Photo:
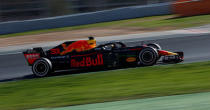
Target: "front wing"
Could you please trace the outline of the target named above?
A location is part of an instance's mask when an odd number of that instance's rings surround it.
[[[184,53],[182,52],[172,52],[176,54],[172,55],[167,55],[163,56],[162,61],[164,63],[179,63],[183,61],[184,61]]]

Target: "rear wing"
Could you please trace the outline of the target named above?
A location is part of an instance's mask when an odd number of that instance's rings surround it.
[[[24,56],[27,61],[29,66],[32,66],[36,60],[42,57],[45,57],[46,56],[44,50],[40,47],[36,47],[38,48],[27,49],[27,50],[23,52]]]

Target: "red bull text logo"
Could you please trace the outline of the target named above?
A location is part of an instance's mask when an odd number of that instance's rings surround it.
[[[83,57],[82,61],[78,61],[75,59],[71,59],[71,67],[88,67],[95,66],[99,66],[104,64],[103,59],[103,55],[102,54],[98,54],[96,58],[88,57]]]

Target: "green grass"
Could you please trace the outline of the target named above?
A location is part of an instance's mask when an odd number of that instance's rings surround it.
[[[114,28],[133,29],[133,28],[141,30],[148,30],[150,31],[164,29],[178,29],[191,27],[196,26],[200,26],[206,24],[210,24],[210,19],[209,21],[210,15],[205,15],[189,17],[179,18],[173,18],[176,16],[172,15],[166,15],[162,16],[156,16],[140,18],[124,20],[108,22],[100,23],[86,25],[67,27],[51,29],[40,30],[32,31],[27,32],[10,34],[4,35],[0,35],[0,38],[12,37],[17,36],[29,35],[46,33],[62,31],[79,30],[83,29],[98,28]]]
[[[184,64],[180,64],[164,66],[160,66],[133,68],[122,70],[107,71],[99,72],[95,72],[87,74],[65,75],[67,76],[51,77],[38,79],[26,80],[12,82],[0,83],[0,110],[19,110],[23,109],[36,108],[53,107],[74,105],[100,102],[120,100],[153,97],[192,93],[203,92],[210,91],[210,62],[201,62],[203,63]]]

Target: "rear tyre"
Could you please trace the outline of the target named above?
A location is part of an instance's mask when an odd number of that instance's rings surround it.
[[[41,58],[37,60],[36,60],[32,67],[32,72],[33,72],[35,76],[40,77],[44,77],[48,75],[52,72],[52,64],[50,60],[46,58]]]
[[[151,47],[147,47],[143,49],[142,49],[139,54],[139,60],[141,65],[146,66],[151,66],[157,63],[157,61],[159,57],[157,50]]]

